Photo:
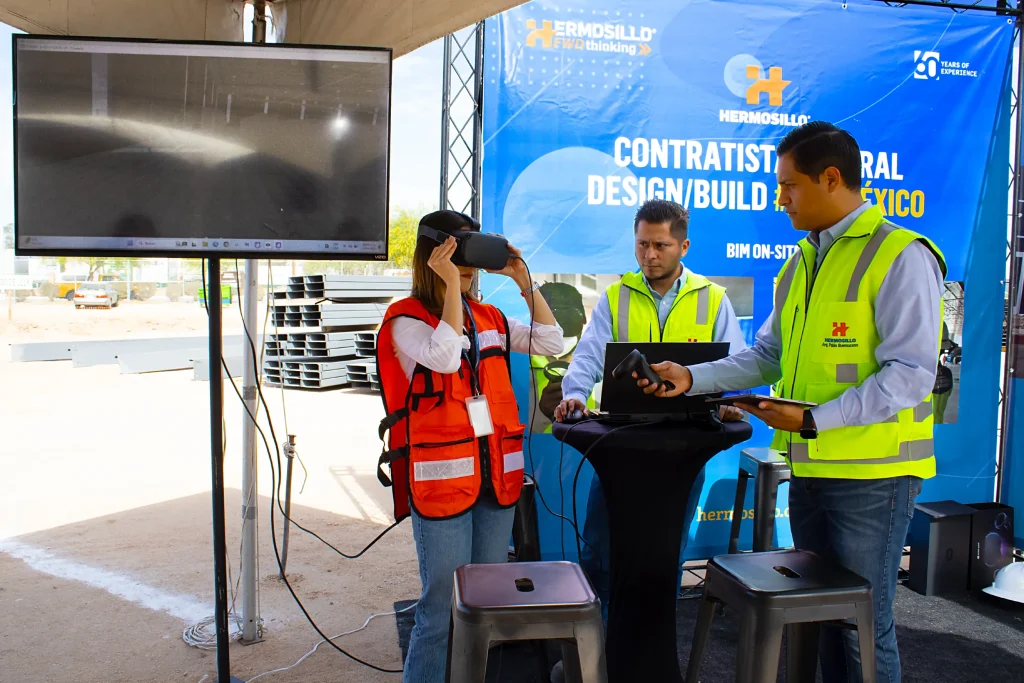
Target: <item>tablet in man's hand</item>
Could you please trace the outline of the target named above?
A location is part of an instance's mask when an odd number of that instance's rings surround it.
[[[818,406],[816,403],[778,397],[754,394],[744,394],[717,398],[709,398],[705,401],[710,404],[721,405],[728,405],[743,404],[756,406],[762,402],[771,402],[784,405],[792,405],[810,408]]]

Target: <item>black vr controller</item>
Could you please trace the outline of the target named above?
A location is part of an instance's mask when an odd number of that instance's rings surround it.
[[[457,247],[451,257],[452,264],[458,266],[496,271],[502,270],[508,263],[510,255],[507,240],[502,236],[466,230],[453,233],[444,232],[421,224],[418,231],[418,236],[426,238],[442,245],[449,237],[454,237],[457,242]]]
[[[670,381],[663,379],[653,371],[645,356],[635,348],[612,372],[613,379],[619,380],[630,378],[635,371],[638,378],[646,379],[654,386],[663,385],[667,392],[675,389],[675,385]],[[723,425],[718,415],[718,408],[713,406],[710,410],[690,412],[687,418],[696,426],[706,431],[713,431],[717,432],[723,430]]]
[[[675,389],[675,385],[671,382],[663,379],[653,371],[645,356],[639,350],[635,349],[612,371],[612,377],[617,380],[630,378],[635,371],[639,379],[646,379],[655,387],[663,385],[666,390],[670,391]]]

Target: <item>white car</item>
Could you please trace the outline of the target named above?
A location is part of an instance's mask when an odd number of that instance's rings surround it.
[[[76,291],[73,299],[76,309],[87,307],[97,307],[112,308],[118,306],[119,298],[117,293],[111,284],[100,282],[88,282],[80,285]]]

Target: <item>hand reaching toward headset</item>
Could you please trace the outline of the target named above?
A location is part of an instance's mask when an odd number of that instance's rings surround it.
[[[451,286],[458,287],[460,280],[460,274],[457,267],[452,263],[451,258],[455,251],[458,243],[454,237],[448,237],[444,243],[434,248],[428,260],[428,266],[444,281],[447,286]]]
[[[498,271],[486,271],[494,274],[504,275],[514,280],[522,289],[530,286],[529,273],[525,261],[523,260],[521,251],[509,242],[508,247],[510,253],[510,257],[506,266],[502,269]]]
[[[525,298],[530,311],[531,327],[535,324],[553,326],[558,324],[548,304],[540,293],[539,288],[531,280],[531,275],[520,250],[508,242],[509,259],[505,267],[496,271],[492,270],[486,271],[494,274],[505,275],[515,282]]]

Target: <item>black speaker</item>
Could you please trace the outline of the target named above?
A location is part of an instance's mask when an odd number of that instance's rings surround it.
[[[999,503],[978,503],[967,506],[973,509],[971,528],[969,583],[971,590],[978,590],[991,586],[994,581],[996,572],[1013,561],[1013,508]]]
[[[970,557],[971,524],[974,510],[968,506],[951,501],[916,504],[909,535],[911,544],[910,573],[908,585],[914,591],[929,596],[963,594],[967,592]]]
[[[524,484],[515,511],[512,532],[514,551],[514,557],[509,561],[526,562],[536,562],[541,560],[538,519],[538,514],[536,506],[536,484],[528,474],[524,479]]]

